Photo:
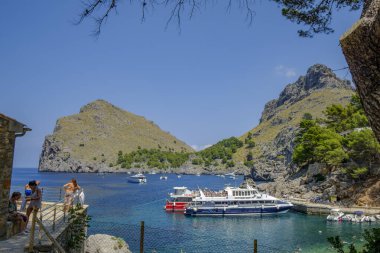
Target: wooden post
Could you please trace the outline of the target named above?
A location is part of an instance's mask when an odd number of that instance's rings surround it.
[[[31,252],[33,252],[35,235],[35,227],[37,215],[37,210],[35,206],[33,209],[32,220],[32,224],[30,234],[29,243],[29,247],[28,251]]]
[[[143,253],[144,251],[144,221],[141,221],[141,225],[140,238],[140,253]]]
[[[259,252],[257,250],[257,239],[255,239],[254,242],[254,253],[255,253]]]
[[[52,226],[53,231],[55,231],[55,227],[56,215],[56,206],[54,207],[53,220],[53,228]]]
[[[41,244],[42,239],[42,235],[41,228],[39,225],[38,234],[38,243]],[[39,219],[41,222],[42,220],[42,207],[39,211],[40,216]]]

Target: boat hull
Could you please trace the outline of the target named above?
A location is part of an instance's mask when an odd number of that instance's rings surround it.
[[[199,208],[195,207],[187,208],[185,211],[185,215],[190,216],[233,216],[254,215],[277,214],[285,213],[289,211],[292,206],[290,205],[288,206],[281,206],[275,207],[277,206],[263,207],[260,206],[256,207],[209,207],[211,208],[205,207],[201,207]]]
[[[168,201],[165,206],[165,211],[172,212],[181,212],[185,211],[188,204],[188,202],[170,202]]]
[[[132,178],[128,178],[128,182],[133,183],[146,183],[146,179]]]

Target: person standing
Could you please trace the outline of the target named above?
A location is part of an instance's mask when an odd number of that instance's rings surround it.
[[[70,208],[72,207],[74,199],[74,195],[77,191],[81,189],[79,185],[77,183],[76,179],[72,178],[71,181],[63,186],[65,192],[64,209],[65,212]]]
[[[38,183],[34,180],[28,183],[29,186],[32,191],[31,195],[25,199],[27,199],[27,201],[30,201],[29,205],[26,212],[28,219],[27,223],[28,223],[30,215],[33,210],[33,209],[37,209],[37,210],[41,208],[42,198],[42,192],[38,187]]]
[[[22,197],[22,201],[20,209],[21,211],[25,211],[26,205],[29,200],[27,199],[29,199],[31,194],[32,194],[32,190],[29,185],[29,184],[30,183],[26,184],[24,188],[25,192],[25,197]],[[41,182],[37,180],[35,180],[37,186],[39,186]]]

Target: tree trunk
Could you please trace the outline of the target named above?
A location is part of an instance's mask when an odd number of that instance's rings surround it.
[[[379,142],[380,142],[380,0],[370,0],[365,2],[362,14],[360,20],[353,25],[340,39],[341,46],[346,59],[354,81],[370,124]]]

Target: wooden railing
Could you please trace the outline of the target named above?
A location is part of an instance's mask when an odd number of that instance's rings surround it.
[[[34,248],[36,245],[35,241],[38,240],[38,244],[41,244],[43,235],[45,235],[49,241],[53,244],[55,249],[60,253],[65,253],[65,251],[52,234],[56,231],[59,225],[67,226],[67,214],[63,203],[61,201],[54,203],[43,203],[44,207],[39,210],[36,208],[33,209],[32,214],[32,220],[30,232],[29,241],[28,252],[34,252]],[[38,225],[38,231],[36,230]],[[36,239],[37,232],[38,235]]]

